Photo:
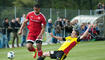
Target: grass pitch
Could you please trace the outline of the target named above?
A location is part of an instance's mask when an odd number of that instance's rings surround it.
[[[64,60],[105,60],[105,41],[96,41],[94,42],[81,42],[78,44],[77,45],[77,46],[72,49],[69,53],[66,59]],[[26,48],[25,47],[21,47],[19,48],[8,48],[0,49],[0,60],[8,60],[7,56],[7,52],[12,51],[16,52],[15,53],[15,58],[12,60],[36,60],[38,59],[33,59],[32,53],[28,52]],[[50,45],[46,45],[42,46],[43,48],[44,53],[46,51],[57,50],[60,46],[62,44],[54,44]],[[44,60],[51,60],[49,57]],[[52,60],[54,60],[53,58]]]

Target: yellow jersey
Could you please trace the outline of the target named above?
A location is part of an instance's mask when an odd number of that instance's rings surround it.
[[[60,45],[62,46],[57,50],[60,51],[65,51],[63,52],[67,55],[72,48],[80,41],[80,38],[73,38],[70,36],[63,38],[63,40],[66,41],[62,44],[64,45]]]

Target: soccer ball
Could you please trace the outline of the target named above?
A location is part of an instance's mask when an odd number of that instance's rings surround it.
[[[7,55],[8,59],[13,59],[15,55],[13,51],[10,51],[10,53],[9,51]]]

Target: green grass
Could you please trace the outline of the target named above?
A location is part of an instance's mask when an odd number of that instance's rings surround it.
[[[81,42],[75,47],[70,51],[66,59],[64,60],[105,60],[105,41],[97,41],[93,42]],[[0,49],[0,60],[8,60],[7,56],[7,52],[12,51],[16,52],[15,53],[15,57],[14,60],[36,60],[38,59],[33,59],[32,57],[32,53],[28,52],[25,47],[21,47],[19,48],[14,48]],[[62,44],[53,44],[51,45],[47,45],[43,46],[43,51],[45,52],[46,51],[57,50],[60,46]],[[49,57],[44,60],[51,60]]]

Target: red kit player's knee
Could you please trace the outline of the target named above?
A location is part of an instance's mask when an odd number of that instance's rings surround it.
[[[42,43],[41,39],[37,39],[36,42],[37,43],[42,44]]]
[[[35,50],[35,48],[33,47],[31,47],[27,49],[31,52],[34,52]]]

